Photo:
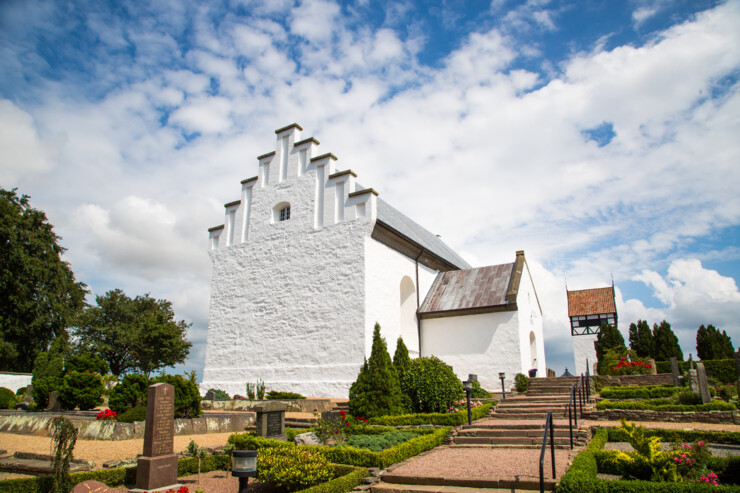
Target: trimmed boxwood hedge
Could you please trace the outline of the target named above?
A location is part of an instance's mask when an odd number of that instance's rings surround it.
[[[393,426],[416,425],[428,424],[446,426],[459,426],[467,423],[467,409],[452,413],[421,413],[379,417],[370,419],[370,423],[376,425]],[[486,415],[492,406],[496,404],[495,401],[486,403],[481,406],[471,409],[472,416],[473,420],[481,419]]]
[[[703,360],[699,362],[704,364],[706,370],[711,373],[711,378],[720,383],[735,383],[740,376],[737,374],[734,359],[725,359],[721,360]],[[658,373],[672,373],[670,361],[660,361],[656,363],[656,369]],[[682,374],[688,371],[690,364],[688,361],[678,361],[679,370]]]
[[[598,429],[587,448],[576,456],[567,472],[561,479],[556,488],[556,493],[579,493],[584,492],[607,493],[669,493],[740,492],[740,486],[714,485],[685,482],[657,482],[634,480],[604,480],[598,479],[599,465],[605,455],[602,449],[613,433],[625,433],[620,429]],[[712,458],[710,467],[718,473],[720,483],[736,482],[740,471],[740,457],[731,458]],[[664,432],[679,432],[683,430],[645,430],[656,436]]]
[[[374,452],[364,449],[360,449],[345,445],[335,446],[322,446],[300,445],[299,447],[316,451],[322,454],[332,463],[343,464],[365,467],[375,467],[384,468],[429,450],[443,443],[450,430],[450,426],[436,429],[411,429],[407,430],[421,435],[412,439],[380,452]],[[255,450],[265,447],[291,447],[296,445],[288,442],[257,437],[245,434],[234,434],[229,437],[229,443],[234,444],[237,449]],[[369,428],[373,433],[387,431],[387,428]]]
[[[632,386],[626,387],[621,386],[619,387],[612,386],[603,388],[599,393],[602,398],[615,400],[622,399],[650,399],[670,397],[684,389],[680,387],[666,386],[652,386],[636,387]]]
[[[715,401],[709,404],[689,405],[668,404],[666,399],[656,399],[657,402],[643,401],[615,401],[605,400],[597,403],[596,410],[650,410],[672,412],[697,412],[720,411],[731,411],[736,410],[735,405],[721,401]]]

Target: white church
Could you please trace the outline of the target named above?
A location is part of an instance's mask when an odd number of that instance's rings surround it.
[[[209,229],[212,281],[206,358],[201,391],[216,387],[232,394],[245,394],[245,382],[264,381],[268,390],[297,392],[311,397],[345,397],[365,358],[370,356],[373,327],[378,322],[392,354],[401,335],[412,357],[435,355],[451,365],[460,379],[476,373],[484,388],[500,389],[499,372],[505,372],[507,388],[517,373],[538,367],[538,376],[545,376],[546,367],[541,309],[523,251],[512,255],[512,263],[474,268],[437,237],[380,199],[376,190],[359,185],[352,169],[338,169],[335,155],[319,152],[319,142],[313,138],[301,138],[301,127],[296,123],[277,130],[275,150],[257,157],[259,175],[242,181],[240,198],[225,204],[224,223]]]

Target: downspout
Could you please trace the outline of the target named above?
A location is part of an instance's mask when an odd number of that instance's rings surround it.
[[[419,279],[419,275],[418,260],[424,251],[422,248],[419,253],[415,259],[415,270],[416,284],[417,306],[416,316],[417,320],[417,326],[418,348],[418,357],[421,357],[421,324],[419,315],[420,301]]]

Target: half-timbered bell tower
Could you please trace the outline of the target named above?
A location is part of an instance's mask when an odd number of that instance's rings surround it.
[[[586,372],[587,364],[591,366],[591,374],[596,360],[595,343],[601,324],[605,323],[617,327],[618,322],[615,298],[614,286],[611,287],[572,291],[567,291],[568,307],[574,351],[576,375]]]

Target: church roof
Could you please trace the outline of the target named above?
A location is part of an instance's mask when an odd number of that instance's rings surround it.
[[[567,291],[568,305],[568,317],[587,315],[591,315],[611,313],[616,313],[614,291],[613,287],[607,287],[573,291]]]
[[[469,269],[471,266],[451,248],[447,245],[437,236],[424,228],[397,210],[378,197],[377,202],[377,220],[387,226],[395,232],[403,236],[415,244],[447,262],[458,269]]]
[[[516,300],[524,262],[523,252],[517,252],[516,262],[470,269],[444,272],[438,274],[418,312],[421,318],[431,318],[449,316],[460,314],[487,313],[497,311],[509,311],[517,309]]]

